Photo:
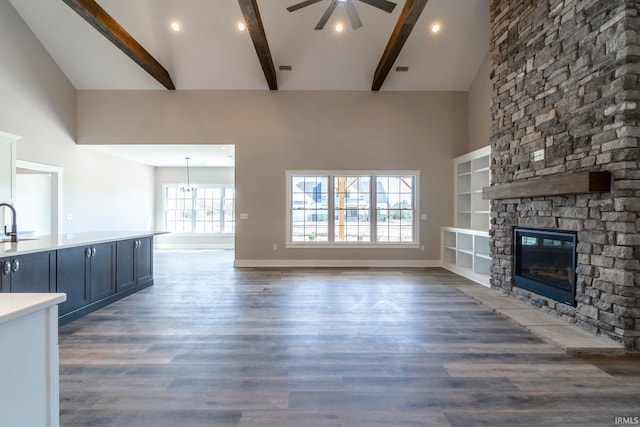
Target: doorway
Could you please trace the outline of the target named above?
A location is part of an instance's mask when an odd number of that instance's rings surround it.
[[[16,187],[15,206],[19,216],[18,228],[21,235],[27,237],[34,237],[50,235],[58,235],[61,231],[61,217],[62,205],[60,201],[62,193],[62,168],[54,166],[26,161],[16,160]]]

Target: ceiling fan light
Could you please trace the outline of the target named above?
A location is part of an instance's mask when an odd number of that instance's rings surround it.
[[[243,22],[239,22],[237,26],[238,30],[243,31],[245,31],[246,27],[246,26]]]
[[[434,23],[431,27],[431,31],[434,33],[436,33],[440,32],[441,28],[441,25],[438,23]]]
[[[342,32],[343,30],[344,29],[342,24],[341,23],[337,23],[339,24],[336,24],[335,29],[338,32]]]

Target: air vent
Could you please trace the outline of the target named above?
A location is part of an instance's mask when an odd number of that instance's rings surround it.
[[[396,68],[396,72],[407,72],[409,69],[409,67],[407,66],[397,66]]]
[[[279,70],[284,71],[290,71],[292,70],[292,66],[290,65],[280,65],[279,68]]]

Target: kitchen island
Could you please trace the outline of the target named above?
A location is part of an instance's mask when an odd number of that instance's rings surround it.
[[[0,355],[0,426],[22,427],[41,426],[55,427],[59,426],[59,381],[57,305],[65,300],[65,294],[0,294],[0,342],[3,346]]]
[[[16,243],[7,242],[0,244],[0,293],[66,293],[67,300],[59,306],[58,312],[60,325],[85,315],[153,284],[153,236],[164,233],[156,232],[95,232],[49,236],[28,240],[20,240]]]

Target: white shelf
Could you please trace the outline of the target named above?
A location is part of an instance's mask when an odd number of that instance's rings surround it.
[[[441,257],[442,267],[485,286],[489,287],[489,278],[491,259],[489,252],[489,236],[487,231],[466,229],[468,228],[442,227],[441,234],[443,243]],[[454,238],[456,242],[455,246],[450,244]]]
[[[482,199],[482,189],[490,185],[490,147],[487,146],[454,159],[455,205],[455,227],[484,230],[488,230],[490,218],[489,215],[490,205],[490,201]]]
[[[489,249],[489,238],[488,231],[484,230],[474,230],[469,228],[449,227],[442,227],[441,232],[442,247],[441,250],[441,257],[442,267],[455,273],[488,287],[489,283],[491,260]]]
[[[470,174],[471,170],[471,163],[469,162],[461,162],[457,165],[456,169],[456,173],[459,175]]]
[[[455,207],[455,227],[441,227],[441,257],[442,267],[476,282],[488,287],[491,262],[489,246],[490,201],[482,199],[482,188],[490,185],[490,147],[488,146],[454,159]]]

